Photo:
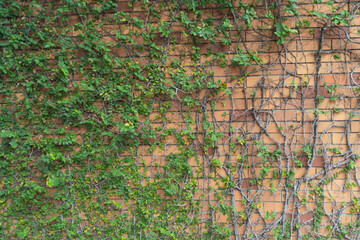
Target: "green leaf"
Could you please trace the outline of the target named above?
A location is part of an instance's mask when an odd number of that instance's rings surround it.
[[[314,13],[312,14],[318,17],[325,18],[329,17],[326,15],[326,14],[315,11],[311,12]]]
[[[62,72],[63,72],[65,76],[69,76],[68,66],[65,64],[63,60],[59,60],[58,64]]]

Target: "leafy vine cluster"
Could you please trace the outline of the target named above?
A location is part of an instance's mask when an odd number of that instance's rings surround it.
[[[34,0],[2,0],[0,5],[0,235],[2,239],[296,239],[357,239],[360,231],[359,156],[359,108],[360,104],[358,11],[360,6],[358,1],[286,0],[237,1],[233,0],[62,0],[56,1]]]

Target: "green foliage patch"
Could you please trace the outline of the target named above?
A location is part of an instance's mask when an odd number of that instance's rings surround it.
[[[246,90],[247,77],[266,68],[268,63],[262,59],[261,53],[270,52],[270,46],[250,49],[243,44],[249,40],[244,36],[252,31],[268,31],[263,40],[274,44],[281,51],[286,51],[286,43],[310,26],[310,21],[301,19],[297,1],[275,2],[237,2],[229,0],[141,1],[122,2],[113,0],[16,1],[5,0],[0,3],[0,192],[0,238],[5,239],[261,239],[267,238],[288,239],[296,235],[310,238],[317,235],[301,233],[300,220],[295,223],[286,218],[288,213],[268,212],[262,218],[265,228],[259,232],[253,228],[256,224],[250,218],[261,211],[260,190],[271,179],[269,191],[277,192],[276,180],[282,181],[286,197],[300,203],[307,203],[307,198],[295,194],[302,181],[312,185],[312,179],[295,179],[296,167],[303,167],[304,161],[295,158],[293,167],[284,145],[267,146],[257,134],[242,134],[243,128],[230,123],[227,129],[215,119],[223,97],[233,96],[235,89],[252,92],[248,100],[258,98],[262,90]],[[318,232],[323,215],[324,186],[331,183],[340,173],[351,174],[355,169],[353,160],[342,163],[340,172],[331,177],[325,174],[322,182],[316,185],[310,195],[317,203],[311,228]],[[309,13],[333,27],[348,26],[353,17],[347,10],[338,10],[333,6],[334,2],[327,3],[335,9],[333,15],[315,11]],[[318,151],[312,142],[299,147],[299,154],[306,157],[306,165],[311,167]],[[351,226],[339,227],[330,235],[341,239],[358,229],[358,220]],[[259,175],[247,180],[241,172],[256,168],[260,169]],[[234,192],[242,192],[241,211],[234,205]],[[261,126],[257,113],[249,108],[240,117],[250,112],[249,118]],[[337,84],[323,86],[335,101]],[[230,150],[223,154],[218,154],[223,143],[228,142]],[[356,214],[360,208],[355,198],[349,205]],[[237,114],[228,110],[222,116],[232,119]],[[328,147],[330,154],[342,154],[338,148]],[[290,17],[295,19],[295,25],[291,26],[285,22]],[[216,77],[224,68],[228,72],[226,76]],[[313,110],[317,117],[325,111]],[[220,214],[227,220],[226,224],[220,221]],[[305,88],[305,83],[291,89]],[[358,186],[354,182],[347,187]],[[284,127],[278,126],[281,134]],[[242,227],[243,236],[238,235]],[[280,5],[284,5],[285,15]],[[262,126],[262,134],[267,134]]]

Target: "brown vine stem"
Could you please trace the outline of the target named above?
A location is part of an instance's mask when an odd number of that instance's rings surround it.
[[[319,48],[317,54],[315,62],[316,66],[316,72],[314,77],[316,90],[315,88],[316,94],[315,105],[315,109],[319,108],[320,101],[319,97],[320,91],[320,84],[321,76],[320,71],[322,63],[321,61],[322,59],[323,48],[325,33],[327,26],[327,22],[324,27],[321,28],[321,32],[319,44]],[[319,118],[319,114],[317,114],[314,121],[313,126],[314,139],[313,150],[312,158],[308,160],[308,166],[309,166],[306,172],[303,177],[303,180],[307,176],[312,166],[313,162],[317,156],[317,154],[316,150],[318,142],[319,134],[318,130]]]

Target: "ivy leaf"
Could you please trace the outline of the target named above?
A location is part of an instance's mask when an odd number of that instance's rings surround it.
[[[327,15],[326,14],[315,11],[311,12],[314,13],[312,14],[318,17],[325,18],[327,18]]]
[[[59,63],[58,64],[61,70],[64,74],[65,76],[69,76],[69,73],[67,65],[62,61],[64,60],[59,60]]]
[[[44,48],[47,49],[49,49],[56,46],[57,45],[51,42],[47,42],[44,44]]]
[[[47,186],[51,188],[54,187],[58,186],[59,184],[59,183],[58,179],[57,179],[53,177],[48,177],[46,183]]]
[[[10,144],[12,148],[16,148],[18,145],[18,143],[14,140],[9,143]]]

